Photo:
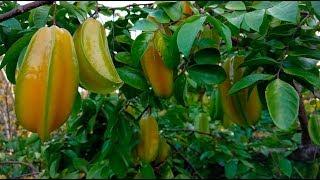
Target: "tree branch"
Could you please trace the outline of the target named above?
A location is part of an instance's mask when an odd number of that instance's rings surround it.
[[[5,13],[0,15],[0,22],[1,22],[14,17],[19,15],[30,10],[38,7],[43,5],[50,4],[51,4],[55,1],[50,0],[48,1],[35,1],[31,3],[26,4],[19,7],[11,10]]]

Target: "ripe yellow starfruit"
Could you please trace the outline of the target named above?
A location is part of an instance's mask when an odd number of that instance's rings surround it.
[[[15,91],[15,110],[18,122],[25,128],[33,132],[38,133],[40,138],[44,140],[49,137],[49,133],[60,127],[67,119],[71,111],[76,95],[79,81],[78,74],[78,65],[73,40],[71,34],[66,30],[53,25],[54,26],[40,28],[33,36],[27,48],[21,67],[17,76]]]
[[[118,74],[113,63],[109,50],[108,44],[106,38],[105,30],[100,22],[92,18],[88,18],[76,31],[74,35],[74,41],[78,59],[79,63],[80,75],[80,82],[83,87],[92,92],[104,94],[107,94],[121,87],[123,83]]]
[[[148,81],[151,85],[156,95],[162,97],[170,97],[173,91],[173,70],[168,68],[164,63],[159,50],[160,46],[156,43],[158,43],[156,38],[150,41],[146,50],[141,60],[141,65],[144,73]],[[155,34],[155,37],[161,33],[156,32],[159,34]]]
[[[160,139],[159,146],[158,154],[156,160],[155,160],[157,164],[164,162],[168,157],[170,153],[171,148],[170,147],[170,146],[166,141],[165,139],[161,137]]]
[[[223,68],[224,68],[227,74],[227,78],[223,83],[219,85],[219,89],[222,106],[224,113],[223,119],[227,125],[229,120],[230,121],[243,126],[256,124],[255,123],[259,120],[262,109],[262,105],[259,96],[258,91],[256,85],[250,94],[248,88],[242,90],[238,92],[233,95],[229,95],[228,92],[232,85],[242,78],[244,72],[244,68],[239,68],[239,65],[244,62],[244,56],[236,56],[229,59],[223,64]]]
[[[137,146],[137,154],[140,159],[141,160],[148,163],[153,161],[156,159],[158,152],[160,138],[158,129],[158,125],[156,119],[151,116],[147,116],[142,118],[139,122],[140,130],[140,142]]]

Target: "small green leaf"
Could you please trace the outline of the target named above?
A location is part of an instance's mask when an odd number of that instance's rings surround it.
[[[117,68],[117,70],[121,79],[127,84],[137,89],[143,90],[147,90],[149,86],[148,85],[146,80],[141,72],[133,68],[127,67],[129,66],[125,66],[123,67]]]
[[[198,64],[215,64],[219,62],[221,57],[220,58],[220,53],[218,49],[214,48],[205,48],[200,50],[195,53],[195,60],[197,63]]]
[[[199,83],[212,84],[219,84],[223,82],[226,78],[226,74],[224,70],[221,66],[215,65],[192,65],[188,70],[188,72],[191,78],[197,82]]]
[[[241,67],[252,66],[256,66],[269,65],[273,65],[277,67],[279,66],[279,63],[273,59],[269,57],[257,57],[257,58],[249,60],[247,60],[239,66],[239,68]]]
[[[188,87],[187,85],[186,76],[184,74],[180,74],[182,75],[179,75],[176,79],[174,83],[174,95],[178,103],[184,106],[186,105],[187,87]]]
[[[261,10],[257,10],[250,12],[246,13],[244,16],[244,20],[249,27],[254,30],[258,32],[259,32],[260,27],[262,24],[264,18],[265,10],[263,9]]]
[[[126,44],[131,45],[132,45],[133,41],[128,35],[118,35],[120,36],[116,36],[115,39],[117,42]]]
[[[32,10],[29,16],[29,22],[30,24],[35,26],[36,27],[42,27],[46,25],[48,16],[49,16],[50,6],[41,6]]]
[[[19,21],[18,20],[14,18],[11,18],[5,21],[1,22],[0,21],[0,26],[2,26],[9,29],[16,30],[22,30],[22,28]]]
[[[266,100],[269,112],[272,119],[275,125],[279,128],[285,130],[289,129],[296,119],[298,115],[299,102],[299,98],[298,94],[293,87],[289,84],[279,79],[277,79],[268,84],[268,85],[265,92]]]
[[[279,167],[282,173],[284,173],[286,176],[290,177],[292,173],[292,166],[291,161],[290,161],[287,159],[280,159],[279,163]]]
[[[75,168],[84,172],[87,173],[87,169],[88,163],[85,159],[81,158],[74,158],[73,157],[72,162]]]
[[[169,17],[163,10],[159,9],[154,11],[150,13],[149,12],[149,16],[154,17],[156,21],[158,21],[160,23],[168,23],[170,22],[170,18]]]
[[[296,67],[286,67],[285,69],[284,67],[284,72],[291,75],[297,76],[305,80],[313,85],[318,88],[320,88],[320,82],[319,73],[318,71],[318,75],[316,75],[306,70]]]
[[[293,46],[295,47],[290,47],[290,49],[288,55],[293,56],[301,57],[305,57],[312,58],[320,60],[320,52],[315,49],[310,49],[303,46]]]
[[[143,20],[138,20],[130,30],[135,30],[150,31],[156,31],[158,29],[158,25],[157,24],[146,19],[141,19]]]
[[[154,174],[152,166],[149,164],[143,164],[140,170],[140,172],[141,178],[146,179],[144,178],[149,179],[155,179],[155,174]]]
[[[290,1],[292,2],[286,1],[282,1],[282,2],[276,5],[271,8],[267,9],[268,14],[283,21],[289,21],[287,22],[297,23],[298,13],[299,10],[297,1]]]
[[[229,1],[225,6],[226,9],[233,10],[246,10],[245,4],[241,1]]]
[[[126,64],[130,66],[135,67],[135,65],[134,61],[133,61],[130,53],[128,52],[118,52],[115,56],[115,60],[122,63]]]
[[[17,64],[21,50],[28,45],[34,33],[30,33],[25,35],[19,39],[9,48],[4,57],[1,63],[0,68],[1,70],[5,65],[6,67],[6,74],[8,79],[11,83],[15,84],[15,75]]]
[[[148,46],[149,42],[153,36],[153,35],[154,34],[145,32],[146,33],[141,33],[135,40],[132,45],[131,52],[131,56],[134,62],[135,66],[136,67],[140,66],[140,61]]]
[[[180,52],[181,52],[187,57],[189,56],[191,48],[192,48],[194,41],[198,33],[201,29],[206,17],[201,17],[199,16],[194,20],[190,22],[186,22],[185,25],[184,23],[178,33],[177,40],[177,44]]]
[[[235,178],[237,172],[238,166],[238,161],[237,159],[233,159],[231,160],[225,164],[225,176],[229,179]]]
[[[269,80],[274,77],[274,75],[266,74],[260,74],[256,73],[258,74],[251,74],[247,76],[244,77],[238,81],[230,88],[229,93],[229,94],[233,94],[237,92],[254,84],[258,82],[258,81],[265,80]]]

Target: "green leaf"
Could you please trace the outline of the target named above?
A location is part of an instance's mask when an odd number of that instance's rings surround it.
[[[220,58],[220,53],[218,49],[214,48],[205,48],[200,50],[195,53],[195,57],[194,57],[197,64],[215,64],[219,62],[221,57]]]
[[[288,55],[293,56],[301,57],[305,57],[312,58],[320,60],[320,51],[318,51],[314,49],[310,49],[303,46],[293,46],[295,47],[290,47],[290,49]]]
[[[168,4],[164,3],[166,4],[158,4],[159,7],[163,9],[170,18],[170,19],[174,21],[178,21],[181,18],[182,14],[182,9],[181,2],[177,1],[179,2],[177,2],[173,4],[172,3]]]
[[[298,13],[299,9],[298,8],[298,2],[296,1],[292,1],[290,2],[286,1],[282,1],[282,2],[278,4],[271,8],[267,9],[268,14],[283,21],[289,21],[287,22],[297,23]]]
[[[187,91],[187,83],[185,74],[180,74],[176,79],[174,85],[174,95],[178,103],[184,106],[186,105],[187,99],[186,101]]]
[[[318,71],[318,75],[316,75],[306,70],[296,67],[286,67],[285,69],[284,67],[284,72],[291,75],[297,76],[305,80],[313,85],[318,88],[320,88],[320,82],[319,73]]]
[[[14,30],[22,30],[22,28],[19,21],[18,20],[14,18],[11,18],[5,21],[1,22],[0,21],[0,26],[2,26],[11,30],[11,29]]]
[[[135,30],[150,31],[156,31],[158,29],[158,25],[157,24],[146,19],[141,19],[143,20],[138,20],[130,30]]]
[[[152,166],[149,164],[145,164],[147,163],[143,164],[140,170],[140,172],[141,178],[146,179],[155,179],[155,174],[154,174]]]
[[[223,68],[217,65],[192,65],[188,70],[188,72],[191,78],[197,82],[199,83],[212,84],[219,84],[223,82],[226,78],[226,74]]]
[[[279,167],[282,173],[284,173],[286,176],[290,177],[292,173],[292,166],[291,161],[290,161],[287,159],[280,159],[279,163]]]
[[[64,1],[62,1],[61,0],[60,5],[66,9],[67,9],[68,12],[76,17],[80,23],[83,23],[84,21],[87,17],[87,12],[82,9],[81,9],[74,5]]]
[[[240,28],[242,22],[244,17],[244,12],[238,12],[237,11],[230,13],[222,15],[229,21],[229,22],[238,28]]]
[[[201,17],[199,16],[194,20],[190,22],[185,22],[182,26],[178,33],[177,40],[177,44],[180,52],[182,52],[187,58],[189,55],[195,39],[197,35],[201,29],[206,17]]]
[[[320,18],[320,2],[318,1],[311,1],[311,5],[318,19]]]
[[[233,10],[246,10],[245,4],[241,1],[229,1],[225,6],[226,9]]]
[[[57,176],[57,172],[59,164],[58,165],[59,160],[56,160],[50,164],[49,170],[49,174],[51,178],[56,178]]]
[[[212,16],[207,15],[209,16],[207,16],[207,21],[216,28],[216,29],[220,35],[225,41],[227,48],[227,50],[231,50],[232,48],[231,32],[229,28],[224,24],[222,23],[217,19]]]
[[[44,26],[46,25],[48,16],[49,16],[50,6],[40,6],[40,7],[33,9],[29,15],[29,23],[34,26],[39,28]]]
[[[254,59],[248,60],[247,60],[240,65],[239,67],[254,66],[269,65],[273,65],[277,67],[279,66],[279,63],[273,59],[269,57],[259,57]]]
[[[251,74],[247,76],[244,77],[238,81],[230,88],[229,93],[229,94],[233,94],[237,92],[254,84],[258,82],[258,81],[265,80],[269,80],[273,78],[274,76],[275,75],[265,74],[260,74],[256,73],[258,74]]]
[[[237,159],[233,159],[231,160],[225,164],[225,176],[229,179],[235,178],[236,172],[237,174],[238,165],[238,161]]]
[[[269,112],[272,119],[275,125],[279,128],[285,130],[289,129],[294,122],[297,118],[298,114],[299,102],[299,98],[298,94],[293,87],[289,84],[279,79],[277,79],[268,84],[268,85],[265,92],[266,100]]]
[[[131,52],[131,56],[134,62],[135,66],[136,67],[140,66],[140,61],[148,46],[149,42],[153,36],[153,35],[154,34],[145,32],[146,33],[141,33],[135,40],[132,45]]]
[[[127,84],[137,89],[143,90],[147,90],[149,86],[148,85],[146,80],[141,72],[133,68],[127,67],[129,66],[125,66],[123,67],[117,68],[117,70],[121,79]]]
[[[168,23],[170,22],[170,18],[169,17],[163,10],[159,9],[154,11],[150,13],[149,12],[149,16],[154,17],[157,22],[162,23]]]
[[[0,68],[1,70],[5,65],[6,67],[6,74],[8,79],[11,83],[15,84],[15,75],[17,64],[21,50],[28,45],[34,33],[30,33],[25,35],[19,39],[9,48],[4,57],[1,63]]]
[[[280,49],[284,49],[285,47],[285,45],[280,41],[273,39],[269,41],[267,43],[265,43],[271,47],[271,48]]]
[[[318,144],[316,145],[320,145],[320,115],[314,115],[313,117],[312,115],[308,122],[308,131],[311,139],[313,143]]]
[[[27,46],[25,46],[21,51],[19,56],[18,59],[17,66],[17,70],[20,70],[21,66],[23,62],[24,57],[27,49]]]
[[[131,45],[132,45],[133,41],[128,35],[118,35],[120,36],[116,36],[115,39],[117,42],[126,44]]]
[[[73,157],[72,162],[75,168],[84,172],[87,173],[87,169],[88,163],[85,159],[81,158],[74,158]]]
[[[255,9],[267,9],[272,7],[273,6],[272,2],[268,1],[254,1],[251,7]]]
[[[259,29],[262,24],[264,18],[265,10],[263,9],[261,10],[257,10],[250,12],[246,13],[244,16],[244,20],[249,27],[254,30],[258,32],[259,32]]]
[[[115,56],[115,60],[122,63],[126,64],[130,66],[135,67],[135,65],[134,61],[133,61],[130,53],[128,52],[118,52]]]

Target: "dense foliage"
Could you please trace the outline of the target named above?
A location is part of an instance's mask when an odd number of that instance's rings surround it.
[[[234,1],[164,2],[158,1],[151,5],[134,5],[118,8],[108,8],[97,2],[83,1],[79,2],[63,1],[51,5],[44,5],[4,21],[0,22],[0,54],[3,55],[0,67],[5,70],[7,78],[12,84],[16,84],[16,72],[20,65],[32,36],[39,28],[55,24],[59,27],[67,29],[72,36],[81,24],[89,17],[100,19],[108,19],[103,25],[108,33],[107,40],[112,58],[118,73],[124,83],[120,89],[106,95],[91,92],[87,96],[80,87],[69,119],[59,130],[55,131],[47,141],[41,141],[37,134],[28,132],[20,128],[17,137],[8,140],[1,132],[0,173],[3,178],[29,176],[45,178],[290,178],[320,178],[318,159],[320,138],[320,105],[319,96],[320,80],[319,75],[320,43],[320,3],[316,1],[309,2],[301,1],[280,1],[276,2],[262,1]],[[227,120],[219,98],[219,86],[229,78],[230,72],[222,66],[228,59],[232,59],[244,56],[244,62],[237,67],[245,69],[227,93],[223,91],[225,95],[237,94],[246,88],[248,94],[257,92],[260,98],[262,110],[259,118],[256,123],[241,124],[233,123],[232,117]],[[135,148],[140,142],[139,136],[140,129],[139,120],[146,114],[153,116],[157,121],[161,139],[166,141],[170,148],[168,158],[162,162],[158,160],[147,162],[136,159]],[[142,64],[149,41],[154,41],[165,66],[173,76],[172,93],[165,93],[165,97],[159,95],[146,69],[152,65]],[[15,2],[3,1],[0,8],[2,14],[20,6]],[[257,107],[253,106],[248,109],[254,111]],[[143,32],[135,37],[136,32]]]

